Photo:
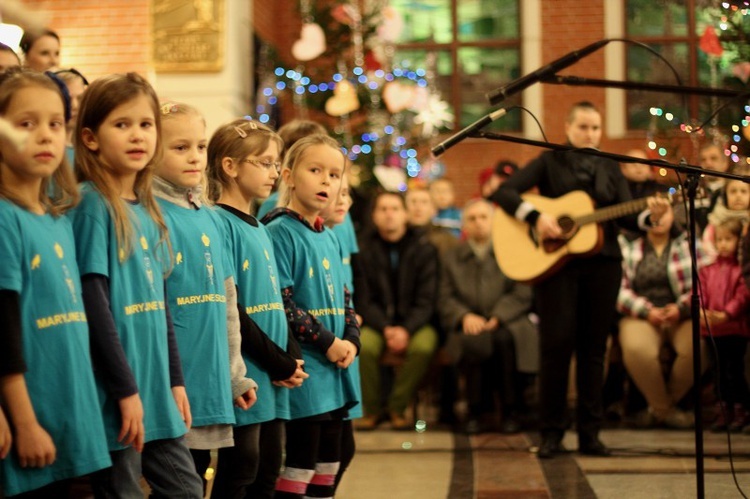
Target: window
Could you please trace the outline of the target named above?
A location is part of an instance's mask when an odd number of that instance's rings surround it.
[[[404,29],[396,45],[395,64],[414,69],[421,68],[434,71],[432,82],[450,105],[456,117],[456,126],[464,127],[487,113],[490,107],[485,95],[489,91],[520,76],[520,37],[519,0],[391,0],[391,5],[399,11],[404,21]],[[493,125],[494,130],[521,130],[520,113],[511,113]]]
[[[748,60],[743,45],[747,46],[743,33],[750,33],[750,16],[744,15],[738,10],[732,10],[732,2],[718,2],[707,0],[625,0],[625,33],[628,38],[648,44],[656,50],[674,66],[686,86],[714,86],[722,88],[743,88],[745,83],[732,74],[737,62]],[[630,129],[646,129],[654,118],[650,108],[661,108],[664,115],[671,112],[675,117],[675,123],[682,123],[689,119],[699,123],[705,121],[715,109],[726,101],[717,98],[690,96],[683,100],[682,96],[666,93],[627,91],[627,122]],[[664,62],[642,48],[628,44],[626,56],[626,75],[628,80],[677,85],[676,79]],[[701,39],[709,26],[714,29],[723,42],[723,54],[718,57],[709,57],[701,48]],[[738,112],[745,113],[740,104],[730,105],[718,117],[718,124],[728,126],[738,122]]]

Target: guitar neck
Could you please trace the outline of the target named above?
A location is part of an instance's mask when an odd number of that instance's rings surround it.
[[[596,210],[589,214],[574,218],[574,220],[579,226],[591,223],[597,223],[618,218],[641,211],[648,206],[646,198],[641,198],[614,205],[612,206]]]

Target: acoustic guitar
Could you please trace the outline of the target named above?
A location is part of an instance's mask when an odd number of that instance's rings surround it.
[[[506,276],[519,282],[536,283],[550,276],[571,258],[596,254],[603,244],[602,230],[598,223],[642,211],[647,207],[646,197],[596,210],[592,199],[584,191],[573,191],[558,198],[550,198],[533,194],[525,194],[521,196],[523,200],[532,203],[540,212],[555,216],[563,232],[562,238],[538,240],[534,230],[526,223],[518,220],[501,209],[495,210],[492,232],[494,251],[499,267]],[[666,195],[673,202],[677,196]]]

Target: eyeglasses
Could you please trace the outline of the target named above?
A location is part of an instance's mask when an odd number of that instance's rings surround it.
[[[274,162],[268,160],[252,159],[244,159],[243,162],[250,163],[260,167],[266,170],[270,170],[273,167],[277,173],[280,173],[281,167],[281,162],[278,161]]]

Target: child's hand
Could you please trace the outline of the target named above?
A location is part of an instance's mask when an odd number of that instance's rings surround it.
[[[172,387],[172,391],[175,401],[188,430],[192,427],[192,419],[190,407],[186,391],[184,386],[176,386]]]
[[[293,375],[286,380],[276,381],[273,383],[278,386],[289,388],[294,388],[302,385],[305,379],[309,378],[309,374],[304,371],[303,368],[305,361],[301,359],[296,359],[297,367]]]
[[[1,408],[0,411],[0,459],[4,459],[8,454],[10,450],[12,442],[12,436],[9,425]]]
[[[253,406],[257,400],[257,388],[251,388],[243,394],[235,398],[234,401],[236,406],[243,410],[247,410]]]
[[[53,464],[56,458],[56,448],[50,436],[45,429],[40,426],[35,420],[33,423],[16,427],[16,450],[21,467],[41,468]]]
[[[348,351],[346,357],[336,362],[337,367],[344,369],[349,367],[354,360],[356,356],[357,352],[356,347],[351,341],[347,340],[343,340],[344,345],[347,347]]]
[[[335,338],[334,341],[326,352],[326,357],[329,361],[333,363],[337,363],[344,360],[349,352],[348,347],[344,344],[345,342],[339,338]]]
[[[143,420],[143,406],[139,395],[137,393],[119,400],[119,404],[122,420],[122,426],[118,436],[118,440],[122,445],[127,446],[132,444],[137,452],[142,452],[144,444],[145,434],[145,430]]]

